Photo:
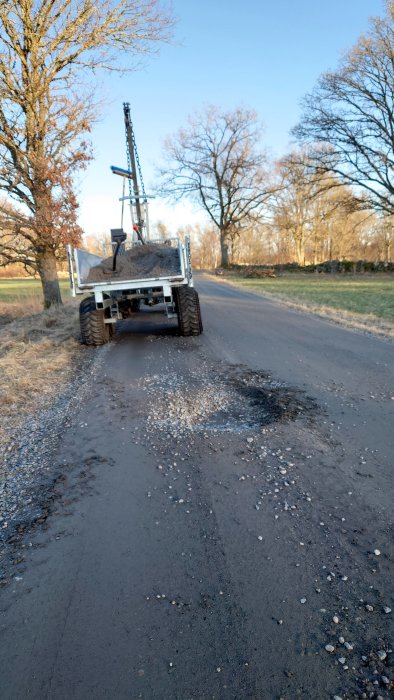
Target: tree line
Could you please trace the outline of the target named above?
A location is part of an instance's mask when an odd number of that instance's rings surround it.
[[[166,140],[158,190],[173,201],[186,197],[204,210],[211,225],[194,233],[202,264],[210,249],[218,263],[294,261],[300,264],[334,258],[361,257],[390,261],[394,210],[394,1],[387,0],[383,17],[372,19],[368,28],[333,71],[323,74],[312,92],[304,98],[301,119],[293,129],[294,151],[272,164],[262,146],[261,130],[255,111],[242,108],[226,111],[212,105],[189,119],[188,124]],[[41,278],[46,306],[61,302],[56,268],[66,242],[78,243],[82,234],[77,222],[78,203],[74,190],[75,174],[92,159],[88,137],[96,112],[94,74],[103,70],[129,70],[138,58],[153,51],[170,36],[173,18],[156,0],[10,0],[0,4],[0,193],[0,267],[17,262]]]
[[[190,197],[204,209],[219,235],[221,265],[226,266],[229,262],[294,261],[301,265],[326,259],[365,257],[391,262],[392,253],[394,204],[394,2],[387,0],[384,17],[372,19],[368,30],[342,59],[336,70],[323,74],[312,92],[304,98],[301,119],[291,132],[297,144],[293,152],[271,164],[261,147],[261,134],[254,111],[237,109],[229,113],[213,107],[190,119],[187,127],[181,129],[165,143],[166,164],[162,171],[162,189],[175,201],[181,197]],[[211,236],[208,231],[202,235],[209,241]]]

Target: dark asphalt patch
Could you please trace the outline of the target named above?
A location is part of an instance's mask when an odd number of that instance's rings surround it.
[[[280,421],[294,420],[302,416],[307,417],[313,417],[319,409],[315,400],[300,389],[275,381],[268,372],[262,372],[252,371],[245,367],[237,366],[237,368],[231,368],[229,374],[230,382],[238,393],[248,404],[255,418],[254,423],[261,426]]]
[[[212,369],[206,379],[218,389],[226,393],[227,401],[225,407],[210,415],[209,419],[199,423],[199,429],[240,433],[253,430],[279,422],[294,421],[301,418],[314,419],[321,410],[316,401],[298,388],[289,386],[274,379],[269,372],[259,371],[253,371],[242,365],[222,365],[219,374],[216,367]]]

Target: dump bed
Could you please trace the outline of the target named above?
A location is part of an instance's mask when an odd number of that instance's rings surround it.
[[[90,292],[102,292],[106,293],[155,287],[163,287],[192,284],[192,277],[190,259],[190,245],[187,239],[184,244],[177,239],[171,239],[164,241],[148,241],[146,245],[134,244],[120,251],[116,259],[116,270],[112,271],[113,261],[112,257],[105,258],[92,254],[85,250],[68,248],[68,256],[70,275],[70,280],[73,296]]]

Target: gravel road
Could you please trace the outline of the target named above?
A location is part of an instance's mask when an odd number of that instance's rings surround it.
[[[177,338],[175,323],[150,310],[123,324],[113,345],[91,350],[91,365],[65,416],[49,427],[53,438],[43,457],[38,449],[37,480],[45,467],[45,481],[29,483],[35,522],[29,528],[27,510],[3,553],[4,575],[1,592],[0,698],[7,699],[99,700],[104,699],[187,700],[260,698],[264,700],[389,698],[393,687],[393,544],[394,346],[389,342],[357,333],[198,274],[205,334],[197,338]]]

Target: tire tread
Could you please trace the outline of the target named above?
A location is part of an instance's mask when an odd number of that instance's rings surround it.
[[[179,329],[180,335],[185,337],[192,336],[199,336],[203,331],[200,306],[198,293],[196,291],[193,287],[183,286],[175,289],[174,293],[178,318]]]
[[[109,325],[104,323],[104,311],[96,308],[94,296],[81,300],[79,313],[80,317],[81,342],[86,345],[97,346],[105,344],[110,340],[111,332]]]

